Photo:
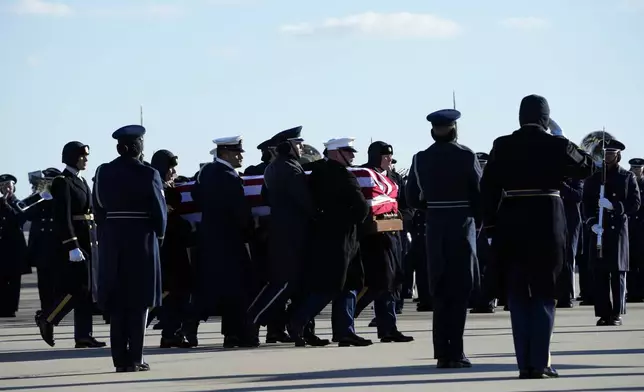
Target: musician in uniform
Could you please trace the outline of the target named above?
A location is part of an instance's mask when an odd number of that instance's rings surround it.
[[[91,190],[81,172],[85,170],[88,162],[89,146],[77,141],[73,141],[64,145],[62,153],[62,161],[66,166],[61,175],[53,179],[50,190],[52,196],[55,231],[58,238],[58,246],[56,250],[56,269],[57,281],[60,285],[56,292],[58,299],[48,308],[36,315],[35,320],[44,341],[53,347],[55,343],[53,333],[54,328],[73,308],[74,312],[74,335],[76,348],[87,348],[104,347],[106,343],[97,341],[92,335],[93,302],[92,289],[95,284],[92,271],[97,260],[92,260],[92,255],[96,253],[95,225],[92,211]]]
[[[599,318],[597,326],[622,325],[621,315],[625,313],[626,273],[629,269],[629,243],[628,216],[637,212],[641,204],[641,197],[635,174],[619,166],[621,158],[621,153],[625,148],[624,144],[612,138],[605,142],[605,155],[603,164],[605,171],[604,183],[602,183],[603,174],[600,170],[585,180],[583,195],[583,201],[588,224],[594,234],[602,236],[601,256],[597,252],[593,252],[589,255],[593,272],[595,316]],[[604,208],[603,222],[598,222],[598,213],[600,208]],[[600,185],[605,185],[604,197],[600,198]],[[592,236],[591,244],[596,245],[597,236]]]
[[[550,110],[546,98],[532,94],[521,101],[519,115],[520,129],[509,135],[495,139],[481,182],[485,229],[492,242],[493,257],[487,267],[485,283],[497,295],[504,290],[507,294],[520,379],[557,377],[558,373],[550,365],[550,343],[553,330],[557,292],[556,281],[566,257],[566,226],[564,206],[560,196],[561,183],[567,178],[577,179],[589,176],[593,170],[592,158],[567,139],[549,134]],[[547,156],[546,160],[535,160],[535,156]]]
[[[26,216],[15,207],[18,200],[15,195],[15,185],[17,181],[16,177],[10,174],[2,174],[0,178],[0,254],[2,254],[0,264],[0,318],[10,318],[15,317],[18,310],[20,297],[21,275],[30,271],[26,258],[27,247],[23,231],[23,226]]]
[[[40,312],[44,309],[49,309],[56,298],[55,291],[56,259],[52,256],[58,247],[59,241],[55,231],[52,200],[43,200],[26,211],[27,218],[31,223],[29,232],[27,256],[30,266],[37,267],[37,280],[39,296],[41,305]],[[50,185],[54,178],[62,174],[57,168],[49,168],[38,172],[39,176],[30,177],[33,193],[37,192],[45,186]]]
[[[472,367],[464,353],[463,336],[470,293],[478,284],[479,279],[476,252],[476,228],[480,225],[481,215],[479,188],[481,169],[475,153],[468,148],[457,143],[457,121],[461,115],[459,111],[446,109],[428,114],[427,119],[432,125],[431,134],[435,141],[430,147],[414,156],[406,189],[407,201],[413,207],[426,210],[426,247],[428,255],[428,266],[434,310],[433,331],[434,355],[440,368],[453,368]]]
[[[557,299],[557,308],[572,308],[575,295],[575,261],[582,224],[580,210],[580,203],[582,198],[583,188],[583,183],[581,179],[572,179],[568,178],[563,181],[560,190],[560,195],[564,205],[567,228],[567,236],[566,257],[560,274],[557,281],[558,294]]]
[[[410,342],[414,340],[412,336],[405,336],[397,329],[396,308],[396,293],[404,279],[404,272],[402,264],[402,253],[400,249],[400,237],[398,232],[365,233],[361,226],[359,230],[361,255],[365,272],[365,289],[360,294],[356,308],[356,318],[373,301],[376,320],[375,321],[379,337],[382,342]],[[391,162],[393,158],[393,146],[381,141],[372,142],[368,149],[368,162],[361,166],[372,170],[386,177],[396,186],[395,178],[391,176]],[[403,189],[398,191],[403,194]]]
[[[268,257],[267,274],[268,282],[261,290],[248,310],[248,316],[256,325],[265,325],[275,313],[275,309],[282,309],[289,298],[292,300],[292,309],[296,309],[303,298],[301,281],[303,265],[307,262],[306,255],[312,222],[315,211],[305,172],[298,160],[302,153],[301,125],[282,132],[274,137],[277,155],[276,159],[267,166],[262,187],[262,199],[271,207],[268,241]],[[302,335],[303,331],[289,330],[289,335],[298,345],[302,345],[302,337],[307,344],[319,346],[327,345],[331,342],[313,335],[295,336],[290,331]]]
[[[110,316],[110,342],[113,363],[117,372],[149,371],[150,367],[143,359],[144,338],[148,308],[161,305],[161,269],[159,255],[167,224],[167,208],[164,198],[162,181],[158,171],[142,162],[144,127],[137,125],[129,125],[118,129],[111,136],[118,141],[117,148],[119,157],[98,167],[95,174],[93,202],[98,223],[101,227],[100,240],[100,259],[98,279],[98,305]]]
[[[246,311],[250,305],[255,283],[255,271],[252,270],[248,244],[253,228],[253,220],[250,206],[244,194],[243,181],[236,170],[241,166],[244,152],[241,135],[213,140],[217,144],[215,160],[201,168],[192,191],[192,197],[203,214],[198,231],[200,254],[198,265],[200,308],[209,314],[216,312],[221,314],[225,348],[244,347],[257,347],[259,343],[252,323],[247,322]]]
[[[354,138],[333,139],[326,144],[328,157],[311,164],[310,187],[316,212],[316,218],[312,228],[311,255],[305,268],[305,283],[310,292],[291,320],[291,328],[299,330],[297,335],[303,335],[302,331],[307,322],[319,314],[329,302],[332,302],[332,326],[334,341],[338,342],[340,347],[371,345],[371,341],[355,335],[354,322],[357,292],[363,285],[363,273],[358,251],[357,227],[367,217],[369,209],[356,177],[347,168],[351,163],[356,151],[353,146]],[[304,345],[304,338],[300,337],[300,345]]]
[[[627,291],[626,302],[633,303],[637,303],[644,302],[644,208],[640,207],[637,212],[633,213],[628,217],[629,221],[629,271],[627,275]],[[630,170],[635,176],[637,181],[640,194],[640,199],[644,199],[644,179],[643,175],[644,159],[640,158],[634,158],[629,161],[630,166]]]
[[[188,348],[192,346],[186,339],[184,332],[184,323],[188,321],[190,296],[191,292],[192,272],[187,250],[193,243],[192,227],[189,222],[182,218],[177,210],[181,202],[181,194],[174,185],[177,174],[178,157],[169,150],[162,149],[155,152],[151,159],[151,166],[158,171],[163,182],[164,193],[168,211],[166,232],[160,254],[164,295],[161,317],[162,331],[160,347],[165,348],[177,347],[182,348]]]
[[[469,313],[487,314],[495,312],[495,299],[490,297],[492,296],[480,287],[474,293],[472,299],[473,307]],[[477,256],[479,263],[479,268],[483,279],[484,277],[486,267],[491,256],[490,241],[484,229],[481,229],[476,242],[477,246]],[[476,155],[482,170],[484,170],[488,160],[489,160],[489,154],[477,151]]]

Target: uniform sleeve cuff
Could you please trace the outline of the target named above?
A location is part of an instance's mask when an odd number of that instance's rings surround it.
[[[61,244],[65,245],[71,242],[77,241],[78,240],[77,237],[74,237],[70,238],[61,242],[63,243]]]
[[[622,202],[618,202],[614,207],[615,207],[615,211],[618,215],[622,215],[624,212],[624,206]]]

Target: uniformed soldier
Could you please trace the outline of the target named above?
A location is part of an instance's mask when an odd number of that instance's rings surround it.
[[[446,109],[429,114],[426,119],[432,124],[431,134],[435,141],[430,147],[414,156],[406,191],[408,203],[414,207],[426,210],[426,247],[428,255],[428,266],[434,310],[433,327],[434,354],[440,368],[453,368],[472,367],[464,353],[463,336],[469,299],[472,289],[478,286],[479,277],[476,253],[476,228],[480,226],[481,214],[479,187],[481,169],[475,154],[468,148],[457,143],[457,121],[461,114],[457,110]]]
[[[197,177],[191,196],[203,214],[198,231],[200,254],[197,271],[200,278],[199,296],[200,308],[209,315],[215,313],[221,314],[225,348],[244,347],[257,347],[259,343],[252,323],[247,322],[246,310],[250,304],[255,285],[255,271],[252,270],[248,244],[253,228],[253,219],[250,206],[244,194],[243,181],[236,170],[241,166],[244,152],[241,135],[213,140],[217,147],[214,161],[202,167]]]
[[[271,213],[269,227],[267,276],[269,281],[254,300],[248,310],[248,316],[255,324],[266,325],[275,309],[283,308],[288,299],[292,300],[293,309],[297,308],[298,301],[305,297],[300,293],[303,289],[301,284],[302,268],[306,259],[311,226],[315,211],[305,172],[298,160],[302,153],[301,126],[281,132],[273,138],[276,145],[277,158],[266,167],[262,192],[263,200],[271,207]],[[328,345],[331,341],[310,335],[303,338],[307,343],[313,345]],[[301,336],[295,336],[289,331],[296,344],[301,344]]]
[[[412,218],[411,231],[412,240],[410,249],[408,253],[408,257],[414,265],[417,297],[414,301],[418,303],[416,310],[419,312],[429,312],[433,311],[432,297],[430,293],[429,284],[428,259],[426,249],[426,214],[424,210],[416,209]]]
[[[560,274],[557,281],[558,292],[557,301],[557,308],[572,308],[575,297],[575,261],[579,238],[581,234],[581,228],[582,224],[580,210],[580,204],[582,199],[583,187],[583,183],[581,179],[569,179],[563,181],[560,190],[561,199],[562,199],[566,216],[567,232],[566,258]]]
[[[58,250],[59,242],[56,231],[55,233],[53,204],[53,200],[44,200],[32,207],[26,212],[27,218],[31,223],[28,240],[28,245],[27,256],[30,266],[37,267],[37,280],[39,296],[41,305],[40,312],[44,309],[49,309],[53,304],[56,298],[55,292],[56,258],[51,256]],[[30,178],[33,192],[37,192],[45,184],[51,184],[54,178],[62,174],[57,168],[49,168],[38,172],[39,176]]]
[[[374,303],[375,321],[378,332],[378,336],[382,342],[409,342],[415,340],[410,336],[405,336],[397,329],[396,308],[396,298],[399,285],[404,281],[404,272],[402,262],[402,252],[400,248],[400,237],[398,232],[365,233],[360,229],[360,250],[365,272],[365,289],[361,294],[356,307],[356,318],[372,302]],[[372,142],[368,149],[368,162],[361,166],[375,171],[385,176],[395,183],[395,177],[391,177],[391,162],[393,158],[393,148],[390,144],[380,141]]]
[[[644,302],[644,208],[640,207],[637,212],[629,215],[629,272],[627,275],[627,302],[633,303]],[[628,161],[631,166],[630,171],[635,175],[640,193],[640,198],[644,200],[644,179],[643,175],[644,159],[640,158],[635,158]]]
[[[149,307],[161,306],[162,288],[159,249],[163,241],[167,222],[167,209],[163,192],[163,183],[158,171],[142,162],[144,127],[137,125],[129,125],[118,129],[111,136],[118,141],[117,151],[120,156],[112,161],[99,166],[96,171],[94,184],[93,203],[98,223],[101,227],[100,261],[98,279],[98,304],[110,317],[110,342],[113,363],[117,372],[148,371],[151,367],[143,360],[143,351],[146,321]]]
[[[495,312],[495,298],[490,298],[490,294],[480,288],[474,292],[472,299],[473,307],[470,312],[471,313],[487,314]],[[486,267],[491,256],[490,241],[484,229],[481,229],[476,242],[477,246],[477,256],[479,263],[479,267],[482,277],[484,277]],[[489,154],[477,151],[476,156],[483,171],[489,159]]]
[[[161,319],[162,331],[160,347],[165,348],[177,347],[182,348],[188,348],[192,346],[187,340],[184,333],[184,322],[188,321],[189,313],[189,306],[192,284],[192,272],[187,250],[194,243],[191,224],[180,216],[178,209],[181,203],[181,193],[175,188],[174,183],[177,176],[176,168],[178,164],[178,157],[170,151],[164,149],[154,152],[150,164],[158,171],[163,182],[165,196],[168,212],[166,232],[161,250],[162,279],[164,292]]]
[[[77,141],[73,141],[64,145],[62,153],[62,161],[66,166],[61,175],[53,179],[50,190],[52,197],[55,229],[59,243],[57,251],[57,275],[59,276],[60,290],[56,289],[58,298],[51,306],[35,317],[43,340],[51,346],[55,346],[53,329],[73,308],[74,312],[74,335],[77,348],[103,347],[106,343],[97,341],[92,335],[93,300],[92,295],[95,284],[93,271],[98,260],[91,260],[96,254],[96,245],[94,217],[92,213],[91,190],[80,173],[86,169],[89,152],[89,146]]]
[[[598,171],[585,181],[583,195],[583,201],[588,224],[595,235],[590,237],[591,249],[596,246],[597,235],[601,233],[603,242],[601,258],[598,252],[592,252],[589,256],[593,271],[595,316],[599,318],[596,326],[622,325],[621,315],[625,313],[626,273],[629,269],[629,245],[628,216],[637,212],[641,204],[641,196],[635,175],[619,166],[621,158],[621,153],[625,148],[624,144],[614,139],[606,142],[605,149],[605,197],[600,198],[600,188],[602,180],[602,172]],[[600,207],[605,209],[603,222],[598,222],[598,213]]]
[[[256,148],[261,151],[262,155],[261,158],[261,162],[257,165],[252,165],[247,167],[244,172],[245,176],[259,175],[263,175],[267,166],[274,160],[276,156],[275,147],[274,143],[272,138],[260,143]]]
[[[593,170],[592,158],[567,139],[549,134],[550,110],[545,98],[534,94],[522,99],[519,115],[520,129],[509,135],[495,139],[481,182],[485,229],[492,242],[493,257],[487,267],[485,283],[497,297],[501,291],[507,292],[515,348],[520,378],[544,378],[557,377],[558,373],[550,365],[550,344],[555,317],[556,281],[566,257],[566,226],[564,206],[560,196],[561,183],[567,178],[579,179],[589,176]],[[546,156],[543,160],[534,159]]]
[[[15,207],[18,200],[15,196],[15,185],[18,181],[14,175],[4,174],[0,177],[0,252],[2,259],[0,263],[0,318],[10,318],[15,317],[19,306],[20,295],[21,277],[28,267],[26,256],[27,247],[22,229],[26,217]]]

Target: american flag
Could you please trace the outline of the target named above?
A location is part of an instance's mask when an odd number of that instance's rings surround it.
[[[357,178],[360,186],[373,215],[379,215],[387,213],[396,213],[398,209],[396,198],[399,192],[398,185],[393,181],[387,177],[373,170],[364,168],[353,168],[348,168]],[[244,187],[244,192],[252,208],[252,212],[253,216],[265,216],[270,215],[270,207],[266,205],[261,195],[261,190],[264,180],[263,176],[242,176]],[[191,191],[195,181],[180,184],[176,184],[176,189],[181,192],[182,202],[179,211],[184,218],[191,222],[198,222],[201,218],[201,213],[191,197]],[[307,176],[311,172],[306,172]]]

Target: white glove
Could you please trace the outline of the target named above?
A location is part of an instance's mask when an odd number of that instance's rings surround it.
[[[605,208],[609,210],[613,210],[614,209],[613,205],[609,200],[605,198],[601,198],[600,200],[599,198],[598,205],[600,207]]]
[[[492,242],[492,238],[488,238],[487,241],[489,246],[490,245],[491,247]]]
[[[409,243],[413,242],[412,241],[412,237],[410,233],[408,231],[406,234],[406,237]]]
[[[72,262],[78,262],[86,260],[82,252],[79,248],[72,249],[74,250],[69,251],[69,260]]]
[[[591,229],[595,234],[599,235],[603,234],[603,228],[598,224],[594,224]]]

